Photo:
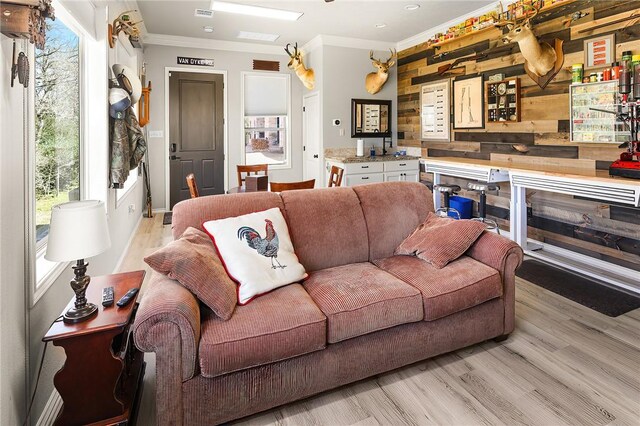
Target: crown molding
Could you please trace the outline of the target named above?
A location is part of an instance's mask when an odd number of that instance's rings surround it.
[[[321,34],[315,37],[302,46],[301,50],[307,53],[309,53],[322,46],[330,46],[351,48],[367,50],[385,50],[397,47],[397,42],[392,42],[380,41],[338,36],[324,35]]]
[[[282,56],[287,56],[281,45],[268,45],[230,41],[179,36],[149,33],[143,36],[144,45],[157,45],[179,47],[229,51],[266,54]]]
[[[455,18],[449,21],[398,42],[397,45],[397,50],[400,51],[428,41],[434,34],[441,32],[445,32],[451,27],[469,18],[474,17],[493,11],[499,6],[500,2],[498,1],[494,1],[486,5],[481,8]]]

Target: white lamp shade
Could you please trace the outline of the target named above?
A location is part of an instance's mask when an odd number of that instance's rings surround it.
[[[48,261],[60,262],[71,261],[93,257],[107,250],[111,244],[104,203],[96,200],[87,200],[63,203],[55,206],[52,209],[50,226],[45,257]]]

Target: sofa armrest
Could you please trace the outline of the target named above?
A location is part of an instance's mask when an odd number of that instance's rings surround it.
[[[499,271],[503,285],[503,299],[505,304],[504,321],[504,335],[511,333],[515,326],[515,275],[516,271],[523,261],[523,251],[519,245],[507,238],[488,231],[485,231],[471,247],[466,254],[474,259]]]
[[[173,365],[169,368],[175,372],[180,372],[180,381],[185,381],[193,377],[196,371],[198,346],[200,338],[200,308],[199,303],[195,296],[178,282],[158,273],[154,273],[143,296],[138,309],[133,327],[134,341],[137,347],[144,352],[155,352],[157,357],[173,360]]]

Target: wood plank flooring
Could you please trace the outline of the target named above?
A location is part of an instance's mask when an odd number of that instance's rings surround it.
[[[278,425],[287,426],[316,425],[500,425],[640,425],[640,308],[617,318],[607,317],[523,280],[517,279],[516,304],[516,330],[505,342],[486,342],[409,366],[237,421],[233,425]],[[162,227],[162,213],[151,219],[143,218],[121,270],[148,269],[142,258],[172,240],[169,226]],[[143,426],[155,424],[155,360],[153,354],[146,354],[147,370],[138,423]]]

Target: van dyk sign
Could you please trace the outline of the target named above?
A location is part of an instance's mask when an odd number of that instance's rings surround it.
[[[206,66],[213,67],[214,65],[214,59],[197,58],[185,57],[178,56],[177,59],[177,64],[181,65],[185,65]]]

